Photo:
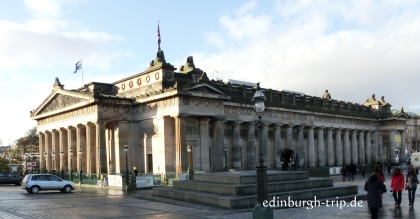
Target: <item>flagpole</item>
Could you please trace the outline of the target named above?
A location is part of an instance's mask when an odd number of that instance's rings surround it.
[[[81,68],[82,72],[82,88],[84,86],[83,81],[83,61],[82,64]],[[81,60],[82,62],[82,59]]]

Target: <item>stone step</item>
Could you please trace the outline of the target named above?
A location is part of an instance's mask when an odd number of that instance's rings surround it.
[[[184,181],[174,181],[173,187],[179,189],[193,190],[207,192],[230,195],[251,195],[257,193],[257,183],[249,184],[239,184],[223,183],[209,182],[194,180],[186,180]],[[267,193],[290,191],[302,189],[308,189],[328,187],[333,187],[333,180],[329,178],[312,178],[302,180],[280,181],[276,182],[267,182]]]
[[[175,199],[206,204],[228,208],[242,208],[255,206],[257,197],[257,195],[235,196],[205,192],[201,191],[193,190],[179,189],[171,187],[153,188],[153,195],[155,195]],[[314,200],[314,197],[321,200],[326,198],[340,200],[340,197],[349,197],[353,198],[358,196],[358,189],[356,185],[333,185],[335,186],[324,188],[307,189],[282,192],[268,193],[268,200],[273,200],[273,197],[276,197],[276,200]]]
[[[224,172],[204,173],[194,174],[194,180],[200,181],[221,183],[236,184],[253,184],[257,183],[256,170],[252,170],[248,171],[244,171]],[[309,172],[305,171],[281,171],[267,170],[267,182],[283,181],[300,180],[309,179]]]

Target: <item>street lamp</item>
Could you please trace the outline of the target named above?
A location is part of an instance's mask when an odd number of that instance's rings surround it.
[[[80,161],[79,166],[80,164],[80,169],[79,180],[79,184],[83,184],[82,173],[83,172],[82,167],[82,149],[80,148],[78,152],[79,152]]]
[[[305,157],[307,157],[305,155],[307,154],[305,153],[306,151],[305,147],[302,148],[303,154],[303,171],[305,171],[306,161]]]
[[[188,177],[187,177],[189,181],[192,177],[191,162],[191,152],[192,150],[190,145],[188,142],[187,148],[188,164],[188,171],[187,169],[188,174],[187,172]]]
[[[60,151],[61,163],[61,170],[60,174],[62,179],[64,178],[64,172],[63,165],[64,167],[63,163],[63,160],[64,152],[62,151]]]
[[[9,161],[9,170],[11,173],[11,156],[10,155],[6,155],[6,159],[10,160]]]
[[[370,148],[370,169],[373,170],[373,165],[372,152],[372,148]]]
[[[47,166],[46,162],[47,164],[46,160],[47,152],[44,152],[43,154],[45,162],[44,165],[45,168],[44,169],[45,173],[47,173]]]
[[[25,175],[29,174],[28,173],[28,168],[27,161],[29,157],[29,154],[26,153],[26,154],[22,156],[25,158]]]
[[[54,148],[51,153],[52,159],[52,172],[55,176],[55,164],[54,166],[55,155]]]
[[[125,175],[126,184],[126,188],[128,189],[129,181],[128,164],[128,156],[129,148],[127,144],[127,142],[124,147],[124,151],[126,154],[126,175],[125,173],[126,177]]]
[[[257,125],[259,130],[259,163],[256,167],[257,179],[257,203],[253,211],[253,218],[258,218],[273,219],[273,213],[272,208],[263,206],[263,202],[267,199],[267,166],[264,164],[262,138],[262,129],[264,125],[262,124],[261,120],[265,107],[265,103],[266,99],[263,93],[260,88],[259,83],[257,83],[256,91],[252,99],[255,105],[255,110],[259,120]]]
[[[73,181],[73,173],[72,164],[73,150],[71,149],[69,150],[70,160],[70,181]]]
[[[362,155],[362,160],[361,164],[364,164],[364,148],[361,149]]]
[[[228,171],[227,164],[227,147],[225,142],[224,147],[224,151],[225,165],[225,171]]]

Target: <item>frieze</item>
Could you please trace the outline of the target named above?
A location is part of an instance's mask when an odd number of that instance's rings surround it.
[[[69,106],[73,105],[80,102],[84,101],[85,99],[72,96],[63,94],[59,94],[41,111],[41,115],[43,113],[49,112],[63,108]]]
[[[153,126],[140,128],[140,136],[144,136],[145,135],[149,136],[158,135],[158,126],[156,125]]]
[[[76,117],[80,117],[95,113],[96,113],[96,106],[91,106],[85,108],[76,110],[61,114],[42,119],[38,121],[38,126],[40,126],[44,125],[61,121],[71,119]]]

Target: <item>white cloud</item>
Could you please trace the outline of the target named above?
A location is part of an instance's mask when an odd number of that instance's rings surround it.
[[[25,0],[26,5],[30,10],[34,12],[35,16],[40,17],[55,17],[60,16],[62,12],[60,2],[62,1],[54,0]]]
[[[379,96],[385,95],[385,99],[396,107],[415,107],[420,111],[418,104],[413,104],[416,100],[417,79],[419,66],[417,60],[420,55],[420,3],[413,1],[279,1],[274,10],[260,15],[253,10],[257,5],[245,5],[240,10],[240,16],[224,16],[220,18],[220,25],[225,29],[220,33],[211,33],[225,42],[212,41],[222,45],[233,45],[218,54],[200,54],[195,58],[197,66],[207,71],[217,70],[224,73],[225,80],[229,78],[253,82],[260,81],[265,88],[293,90],[320,96],[328,88],[334,98],[346,101],[361,103],[373,93]]]

